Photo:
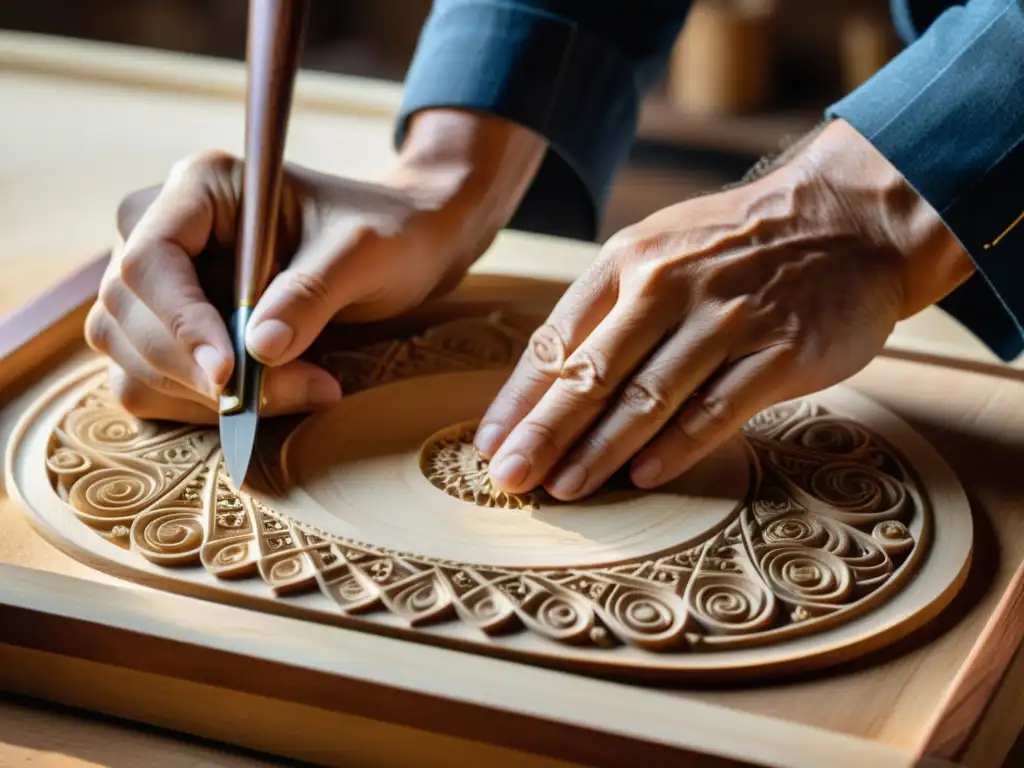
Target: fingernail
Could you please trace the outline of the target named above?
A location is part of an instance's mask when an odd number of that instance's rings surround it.
[[[321,408],[327,406],[332,405],[340,400],[342,395],[340,385],[332,379],[327,377],[318,377],[310,380],[307,385],[306,397],[309,405],[314,408]]]
[[[503,433],[503,429],[498,424],[486,424],[479,428],[474,439],[475,446],[477,450],[486,456],[493,456],[500,446]]]
[[[557,498],[562,497],[569,497],[575,495],[583,486],[587,477],[587,470],[582,464],[574,464],[557,474],[554,480],[548,489],[551,494]]]
[[[490,477],[501,489],[516,489],[527,477],[530,470],[530,465],[528,460],[520,454],[514,453],[490,465]]]
[[[207,392],[211,397],[216,397],[220,388],[220,373],[224,365],[224,359],[220,352],[212,346],[207,344],[200,344],[193,352],[193,358],[208,380],[209,388]]]
[[[291,343],[295,334],[293,328],[287,324],[277,319],[267,319],[248,329],[247,336],[247,347],[252,355],[263,362],[270,363],[274,362],[283,355]]]
[[[656,457],[646,457],[638,462],[635,466],[632,472],[632,479],[635,484],[641,487],[654,485],[661,474],[663,470],[663,463]]]

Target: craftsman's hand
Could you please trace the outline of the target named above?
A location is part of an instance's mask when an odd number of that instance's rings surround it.
[[[497,119],[440,110],[421,114],[414,122],[395,167],[380,184],[353,181],[286,166],[278,234],[280,270],[254,310],[245,340],[252,355],[267,365],[264,412],[270,414],[312,410],[338,400],[339,384],[325,371],[299,358],[331,319],[359,322],[382,319],[410,310],[429,297],[451,289],[512,215],[546,148],[541,138]],[[233,372],[234,356],[224,317],[232,308],[234,254],[242,171],[240,159],[210,151],[180,162],[155,198],[128,197],[118,213],[124,244],[113,255],[85,328],[89,345],[111,358],[111,386],[126,409],[143,418],[206,422],[216,421],[216,397]]]
[[[577,280],[534,336],[514,372],[480,423],[475,444],[490,461],[491,478],[506,492],[523,492],[541,485],[556,498],[568,500],[590,494],[629,461],[632,481],[639,487],[654,487],[677,477],[741,428],[757,411],[781,401],[811,393],[844,380],[866,365],[881,349],[897,321],[919,311],[951,291],[972,273],[972,263],[937,217],[877,151],[845,122],[835,121],[780,167],[750,184],[667,208],[611,238],[587,272]]]

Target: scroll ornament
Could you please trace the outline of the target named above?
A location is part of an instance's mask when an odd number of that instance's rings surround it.
[[[276,600],[317,591],[351,621],[388,611],[412,627],[459,621],[489,635],[530,631],[550,641],[606,649],[625,644],[658,653],[696,652],[765,644],[832,627],[862,613],[899,585],[921,543],[911,533],[911,520],[930,513],[916,482],[899,456],[876,435],[806,399],[765,409],[745,426],[755,478],[747,502],[727,526],[694,546],[609,565],[553,570],[515,569],[434,559],[325,534],[228,486],[215,429],[144,422],[125,414],[101,383],[66,414],[51,436],[47,466],[53,489],[82,523],[112,543],[165,568],[204,569],[221,580],[260,579]],[[321,362],[340,378],[347,393],[403,378],[513,364],[528,342],[523,332],[500,316],[456,320],[409,338],[326,355]],[[502,496],[490,487],[464,425],[455,425],[422,457],[424,471],[440,491],[486,506],[528,510],[538,498]],[[275,459],[271,450],[262,459],[272,475]]]

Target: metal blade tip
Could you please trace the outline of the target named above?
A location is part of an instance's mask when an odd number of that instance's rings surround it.
[[[231,482],[236,489],[240,489],[245,480],[252,457],[258,423],[258,414],[253,410],[243,410],[220,416],[220,438],[224,459]]]

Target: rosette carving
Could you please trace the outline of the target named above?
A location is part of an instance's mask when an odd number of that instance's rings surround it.
[[[768,408],[751,419],[744,431],[751,445],[754,477],[747,504],[728,527],[699,542],[613,565],[546,571],[444,561],[323,534],[231,488],[223,471],[216,430],[142,422],[120,410],[102,385],[70,409],[52,435],[45,466],[54,491],[78,519],[117,546],[128,548],[153,565],[218,577],[226,588],[241,580],[259,580],[277,600],[303,599],[302,605],[329,618],[341,614],[352,622],[399,621],[419,632],[447,622],[459,622],[486,637],[528,631],[551,642],[578,645],[598,653],[622,644],[651,653],[699,653],[769,643],[831,627],[870,608],[903,583],[896,576],[914,567],[930,512],[901,456],[862,424],[836,415],[809,398]],[[557,340],[529,333],[497,315],[453,321],[405,338],[323,355],[319,361],[339,378],[347,392],[435,372],[511,365],[531,343],[537,356],[558,358]],[[424,451],[422,467],[440,489],[473,503],[512,509],[538,506],[538,496],[504,497],[488,484],[486,468],[459,433]],[[270,424],[259,466],[273,468],[289,421]]]
[[[420,461],[421,472],[436,487],[453,497],[485,507],[500,507],[506,509],[538,509],[540,493],[510,494],[496,487],[490,479],[488,461],[480,455],[473,444],[477,423],[472,422],[449,427],[428,438],[422,449]]]

